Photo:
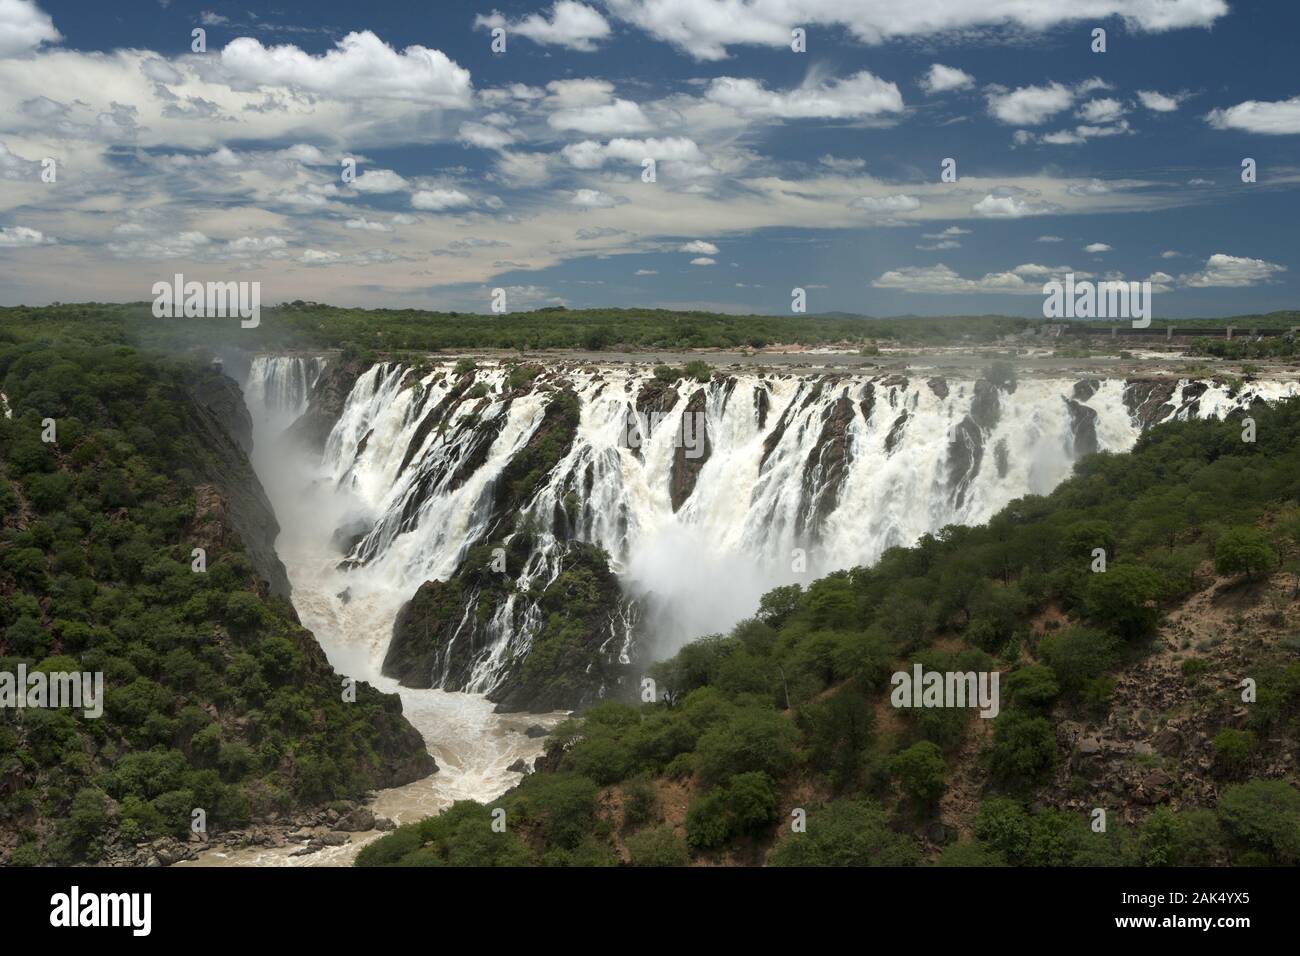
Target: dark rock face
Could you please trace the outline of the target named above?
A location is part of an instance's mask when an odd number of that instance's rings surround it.
[[[457,618],[462,612],[463,584],[454,578],[446,582],[426,581],[400,610],[394,622],[393,635],[382,666],[382,675],[396,679],[404,686],[418,688],[434,687],[434,661],[439,649],[454,641],[458,633]]]
[[[226,520],[242,542],[256,573],[269,584],[270,593],[289,599],[291,590],[286,571],[274,548],[279,529],[272,507],[246,456],[252,447],[252,426],[238,384],[222,375],[207,371],[191,384],[192,401],[185,410],[189,429],[204,446],[205,453],[195,465],[195,471],[204,483],[212,486],[223,501]]]
[[[824,522],[838,505],[842,487],[852,461],[853,451],[849,429],[854,417],[854,404],[847,396],[842,396],[825,409],[821,432],[805,463],[802,482],[804,507],[800,510],[796,526],[796,534],[809,533],[814,539],[819,535]]]
[[[1181,395],[1182,403],[1179,408],[1179,413],[1185,412],[1190,417],[1195,417],[1199,415],[1200,398],[1209,387],[1205,382],[1190,382],[1184,388]]]
[[[368,369],[368,365],[358,360],[341,359],[327,364],[314,385],[306,410],[303,415],[286,430],[285,438],[299,443],[317,455],[322,454],[329,435],[342,413],[348,397],[360,376]]]
[[[675,406],[680,397],[679,393],[675,386],[659,379],[650,379],[642,385],[636,397],[635,404],[638,414],[648,416],[655,412],[666,414]]]
[[[381,696],[384,706],[376,751],[378,756],[379,778],[376,782],[376,788],[390,788],[404,785],[439,771],[439,767],[427,750],[424,739],[403,715],[401,698],[396,694],[382,694],[367,684],[359,683],[357,687],[359,699],[362,691]],[[310,632],[304,632],[323,660],[324,656]],[[331,678],[337,683],[337,674]]]
[[[754,400],[756,419],[759,430],[765,429],[768,415],[771,408],[771,399],[770,392],[766,385],[754,389]]]
[[[760,462],[760,474],[763,470],[771,454],[779,444],[794,414],[795,404],[793,400],[784,410],[776,425],[764,440],[764,450]]]
[[[670,498],[674,512],[680,509],[693,491],[700,472],[710,457],[711,447],[704,415],[707,402],[706,391],[700,387],[694,393],[685,408],[680,428],[686,434],[679,434],[674,452],[670,478]],[[692,447],[687,447],[686,436],[690,436]]]
[[[363,517],[351,517],[346,519],[333,532],[331,536],[331,543],[342,555],[348,555],[371,529],[373,523]]]
[[[633,454],[639,461],[642,457],[642,445],[652,434],[658,419],[675,407],[680,397],[676,387],[659,379],[651,379],[642,385],[633,403],[637,414],[637,421],[628,423],[627,440]],[[643,435],[642,430],[643,425],[645,430]]]
[[[1000,478],[1005,478],[1009,470],[1009,450],[1005,439],[1001,439],[994,445],[994,456],[997,473]]]
[[[1095,410],[1072,399],[1066,399],[1070,422],[1074,454],[1080,457],[1098,452],[1098,442],[1096,430],[1097,414]]]
[[[494,514],[488,535],[493,538],[513,526],[514,517],[532,498],[549,473],[569,452],[573,445],[580,419],[580,407],[576,395],[569,389],[555,391],[545,409],[542,420],[523,448],[514,455],[498,477],[493,490]]]
[[[950,438],[948,453],[948,488],[953,507],[960,508],[966,502],[971,486],[979,474],[984,458],[986,439],[999,422],[1001,414],[1000,386],[986,379],[979,379],[974,385],[970,410],[955,427]],[[1009,462],[1005,443],[999,442],[994,448],[995,463],[999,476],[1005,476]],[[1015,386],[1008,386],[1007,391],[1013,391]]]
[[[1073,396],[1076,401],[1085,402],[1095,394],[1100,386],[1100,380],[1094,378],[1092,379],[1086,379],[1076,382],[1073,388]]]
[[[997,386],[986,380],[981,379],[974,384],[974,394],[969,416],[974,423],[985,432],[991,431],[997,424],[1000,419],[1000,399]]]
[[[1124,403],[1130,414],[1137,420],[1140,427],[1144,430],[1152,424],[1160,420],[1174,408],[1171,401],[1177,382],[1165,379],[1140,379],[1127,381],[1123,394]]]
[[[937,397],[942,400],[947,398],[949,394],[949,388],[945,379],[941,377],[929,379],[927,384],[935,395]]]
[[[885,448],[887,455],[892,454],[901,441],[908,418],[908,413],[905,409],[894,421],[885,440]]]
[[[978,474],[983,460],[984,443],[982,434],[972,415],[966,415],[954,430],[949,443],[948,456],[948,491],[954,507],[959,508],[963,505],[970,488]]]
[[[864,395],[859,404],[859,408],[862,414],[864,422],[870,422],[872,414],[874,410],[876,398],[875,391],[875,387],[873,383],[867,383],[864,388]]]
[[[619,618],[630,611],[615,574],[609,568],[607,555],[598,547],[570,541],[564,560],[564,572],[541,593],[538,603],[544,622],[534,638],[526,658],[511,669],[505,682],[489,695],[500,712],[539,711],[583,708],[609,697],[631,692],[636,662],[625,664],[620,661],[621,637],[617,632]]]
[[[239,386],[231,379],[221,374],[204,374],[193,383],[193,393],[195,400],[212,414],[243,453],[248,456],[253,451],[253,430],[252,421]]]
[[[415,413],[423,416],[409,443],[398,471],[399,478],[423,446],[432,430],[446,421],[451,412],[460,404],[473,381],[472,375],[467,374],[462,376],[456,385],[433,407],[425,411],[424,406],[431,392],[425,391],[421,397],[420,406]]]
[[[619,662],[620,643],[612,639],[617,616],[627,608],[604,552],[592,545],[569,541],[561,559],[564,569],[543,591],[514,602],[514,625],[520,626],[533,599],[541,618],[527,653],[504,664],[505,678],[488,695],[503,712],[580,708],[598,701],[628,682],[629,666]],[[427,581],[398,613],[382,672],[408,687],[466,688],[478,656],[496,635],[489,634],[489,622],[513,592],[513,582],[490,567],[490,548],[474,548],[449,581]]]
[[[629,666],[620,660],[624,642],[623,624],[631,612],[602,549],[567,539],[568,524],[558,515],[552,531],[559,540],[551,560],[559,563],[555,579],[541,589],[534,578],[532,590],[519,590],[518,575],[533,549],[533,533],[516,529],[516,518],[572,447],[580,417],[577,397],[567,389],[554,392],[535,431],[502,471],[489,491],[492,512],[486,542],[471,548],[449,580],[425,582],[397,616],[382,672],[405,686],[465,689],[488,648],[507,635],[532,634],[526,649],[511,644],[489,696],[501,710],[546,710],[586,706],[618,690],[628,679]],[[576,469],[575,486],[591,480],[589,467]],[[506,551],[505,572],[492,558],[498,546]]]

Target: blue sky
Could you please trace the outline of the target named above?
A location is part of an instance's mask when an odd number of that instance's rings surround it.
[[[1300,87],[1293,64],[1300,4],[1211,0],[969,0],[598,0],[551,3],[189,3],[0,0],[0,304],[149,299],[152,284],[177,272],[198,280],[260,280],[265,302],[301,298],[355,305],[487,310],[492,289],[504,288],[512,310],[555,304],[788,312],[792,288],[807,289],[809,312],[1042,314],[1042,283],[1058,275],[1152,281],[1156,315],[1179,317],[1297,308]],[[957,182],[940,182],[940,160],[956,159]],[[791,51],[790,30],[806,30],[807,52]],[[1241,182],[1241,161],[1258,163],[1257,183]],[[491,51],[492,28],[505,29],[505,53]],[[345,158],[357,160],[355,183],[339,176]],[[1106,30],[1106,52],[1091,50],[1095,27]],[[191,50],[193,28],[205,29],[206,50]],[[656,159],[656,182],[641,181],[646,158]],[[41,181],[44,159],[54,160],[56,182]]]

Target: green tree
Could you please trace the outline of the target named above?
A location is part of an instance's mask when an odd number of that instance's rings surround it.
[[[1159,619],[1159,610],[1150,604],[1160,595],[1162,583],[1158,574],[1148,568],[1131,564],[1112,565],[1104,572],[1091,574],[1087,590],[1087,614],[1094,621],[1111,630],[1126,641],[1136,641],[1152,635]]]
[[[996,852],[1013,865],[1021,863],[1029,851],[1030,831],[1029,817],[1022,805],[1015,800],[1000,797],[984,800],[977,812],[974,829],[975,836],[983,845]]]
[[[1285,865],[1300,863],[1300,791],[1285,780],[1253,780],[1228,788],[1220,798],[1217,810],[1220,821],[1228,834],[1244,845],[1263,852],[1276,862]]]
[[[1007,784],[1018,786],[1028,785],[1042,780],[1054,767],[1056,755],[1056,738],[1051,722],[1042,717],[1030,716],[1014,709],[1002,713],[995,721],[991,765],[994,775]]]
[[[1249,579],[1274,567],[1278,558],[1264,532],[1254,527],[1235,527],[1222,532],[1215,545],[1215,571],[1221,575],[1245,574]]]
[[[1013,705],[1027,707],[1033,709],[1042,709],[1048,707],[1061,691],[1053,670],[1049,667],[1041,665],[1027,665],[1018,668],[1008,675],[1003,683],[1010,701]]]

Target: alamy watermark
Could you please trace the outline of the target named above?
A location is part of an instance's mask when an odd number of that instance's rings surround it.
[[[684,412],[673,435],[674,447],[683,448],[687,459],[699,458],[704,454],[706,437],[706,413],[702,412]],[[629,409],[622,432],[622,444],[631,449],[640,449],[648,436],[668,417],[669,413],[656,411],[643,416]]]
[[[93,719],[101,717],[103,712],[103,672],[28,672],[25,664],[19,664],[16,672],[0,671],[0,707],[20,709],[56,709],[61,708],[82,709],[85,717]]]
[[[979,717],[988,719],[996,717],[1000,709],[1000,672],[956,672],[924,671],[921,663],[915,663],[911,674],[905,671],[895,672],[890,679],[894,689],[891,693],[891,704],[897,708],[926,707],[979,708]]]
[[[1149,328],[1151,320],[1152,295],[1151,282],[1104,281],[1097,283],[1087,280],[1076,281],[1073,273],[1067,273],[1064,283],[1054,279],[1043,285],[1044,302],[1043,315],[1047,318],[1119,318],[1132,319],[1132,328]]]
[[[55,893],[50,899],[51,911],[49,919],[51,926],[58,928],[97,927],[129,927],[135,937],[149,936],[151,930],[151,892],[116,893],[100,892],[83,892],[74,884],[67,893]]]
[[[227,282],[186,282],[182,273],[176,273],[172,282],[161,281],[154,283],[151,290],[154,297],[152,313],[157,318],[219,318],[240,317],[242,329],[256,328],[260,323],[261,290],[259,281]]]

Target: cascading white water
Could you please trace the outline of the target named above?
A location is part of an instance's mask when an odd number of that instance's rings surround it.
[[[582,412],[575,442],[520,514],[541,529],[520,576],[546,583],[559,572],[551,516],[565,513],[572,537],[604,546],[627,592],[659,609],[650,624],[657,657],[702,634],[719,631],[753,612],[762,593],[779,584],[810,581],[828,570],[873,562],[889,546],[908,545],[948,524],[981,524],[1018,496],[1047,493],[1068,476],[1080,453],[1069,400],[1075,399],[1075,378],[1025,379],[997,395],[994,424],[978,430],[979,466],[953,491],[953,438],[975,402],[976,382],[947,380],[940,389],[920,378],[741,373],[704,384],[677,382],[680,398],[633,452],[626,437],[639,392],[654,379],[648,366],[565,366],[521,396],[511,397],[503,367],[487,363],[472,373],[483,397],[459,403],[447,422],[411,450],[422,416],[448,395],[457,379],[443,363],[422,372],[384,363],[359,378],[327,447],[323,471],[374,527],[352,554],[365,563],[348,574],[356,582],[383,582],[406,598],[425,580],[448,578],[470,546],[482,541],[490,515],[484,495],[512,455],[528,441],[556,385],[569,385]],[[477,659],[467,689],[490,693],[526,654],[532,635],[512,596],[487,628],[491,641]],[[808,465],[822,440],[823,424],[842,398],[853,404],[846,430],[849,451],[836,506],[817,521]],[[1233,396],[1224,385],[1198,382],[1193,406],[1191,381],[1182,381],[1155,420],[1192,414],[1221,417],[1260,398],[1269,401],[1297,393],[1295,383],[1251,383]],[[1090,410],[1096,450],[1123,451],[1132,447],[1143,426],[1124,403],[1125,380],[1105,379],[1076,404]],[[688,400],[698,387],[705,390],[704,412],[710,452],[689,496],[675,512],[669,490]],[[487,459],[463,484],[451,481],[477,442],[492,440]],[[630,632],[611,635],[625,660]],[[768,413],[760,422],[759,393],[767,393]],[[374,652],[381,653],[387,634],[376,634]],[[448,675],[434,673],[435,687]]]
[[[255,437],[272,438],[299,417],[306,409],[311,390],[325,366],[325,359],[316,357],[256,356],[251,363],[244,388],[246,405],[254,417]]]
[[[378,670],[397,609],[411,594],[364,570],[341,572],[331,532],[347,517],[355,497],[337,493],[335,478],[279,438],[281,430],[304,412],[310,390],[300,391],[300,383],[314,382],[324,365],[319,358],[264,356],[254,359],[243,393],[255,426],[254,466],[275,510],[282,531],[275,546],[292,582],[292,601],[304,625],[313,632],[334,669],[402,697],[403,714],[421,734],[440,771],[427,778],[380,792],[369,806],[378,815],[406,824],[440,812],[458,800],[490,801],[519,782],[523,774],[509,768],[519,760],[530,763],[541,754],[546,740],[527,736],[526,729],[536,724],[550,729],[567,715],[563,713],[497,715],[493,704],[480,694],[402,688]],[[232,851],[209,850],[190,866],[315,866],[348,865],[361,847],[379,833],[355,834],[349,843],[306,856],[291,856],[297,845]],[[331,437],[338,448],[344,447],[342,437]],[[347,432],[342,420],[335,436]]]

